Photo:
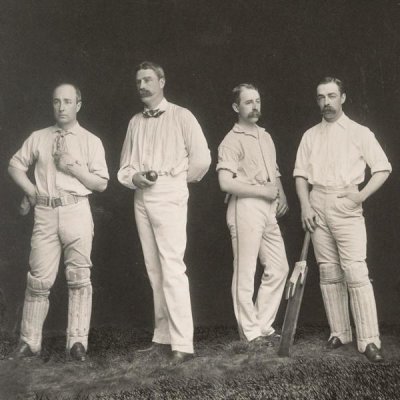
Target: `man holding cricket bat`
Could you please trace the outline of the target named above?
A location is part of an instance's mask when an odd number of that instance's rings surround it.
[[[343,113],[342,107],[346,99],[343,83],[338,78],[326,77],[317,86],[317,102],[322,114],[322,121],[304,133],[298,150],[294,172],[297,193],[301,204],[301,217],[303,228],[311,232],[314,250],[320,271],[320,286],[331,333],[326,347],[332,350],[352,341],[352,334],[348,305],[349,299],[356,330],[358,351],[362,353],[372,362],[383,362],[374,294],[368,274],[366,262],[366,232],[363,214],[362,203],[382,186],[391,172],[391,165],[373,133],[367,128],[353,121]],[[365,180],[365,169],[368,164],[371,170],[371,178],[360,192],[357,186]],[[308,185],[312,185],[311,193]]]
[[[261,101],[258,89],[250,84],[241,84],[233,89],[233,109],[238,115],[238,121],[219,146],[217,170],[221,189],[231,195],[227,211],[227,222],[231,235],[234,256],[233,269],[232,291],[234,310],[238,325],[240,337],[248,342],[262,343],[277,336],[272,325],[279,307],[288,271],[288,265],[284,245],[277,218],[285,214],[288,209],[286,198],[280,179],[280,175],[276,162],[276,152],[271,136],[257,124],[261,114]],[[258,255],[264,270],[255,305],[253,302],[254,281]]]

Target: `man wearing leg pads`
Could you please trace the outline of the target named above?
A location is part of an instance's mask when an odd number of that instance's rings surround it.
[[[349,301],[356,329],[358,350],[373,362],[383,361],[374,294],[366,263],[366,231],[362,203],[383,185],[391,171],[391,165],[371,130],[353,121],[343,113],[342,106],[346,99],[343,83],[338,78],[326,77],[317,85],[317,101],[323,118],[321,122],[310,129],[304,134],[298,149],[294,173],[297,193],[301,204],[301,216],[303,228],[311,232],[316,259],[319,265],[321,291],[330,328],[330,337],[327,344],[327,349],[334,349],[352,340],[349,312]],[[357,186],[364,181],[366,165],[370,167],[372,176],[360,192]],[[308,185],[312,185],[311,193]]]
[[[48,297],[57,275],[60,259],[63,253],[69,295],[67,340],[66,347],[67,357],[83,362],[86,358],[92,301],[92,290],[90,278],[92,241],[93,237],[93,221],[88,196],[93,190],[104,191],[109,178],[102,144],[100,139],[80,126],[77,120],[77,114],[81,106],[81,93],[77,87],[64,82],[53,90],[53,106],[56,125],[32,133],[10,161],[9,172],[12,178],[25,194],[22,211],[26,214],[31,206],[34,210],[34,223],[29,261],[30,270],[28,274],[19,345],[9,358],[24,358],[40,354],[41,348],[43,326],[49,307]],[[34,164],[34,183],[28,178],[27,171]]]

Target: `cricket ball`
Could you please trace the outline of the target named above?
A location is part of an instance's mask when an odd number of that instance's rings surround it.
[[[157,180],[158,176],[157,172],[153,170],[152,170],[145,172],[145,178],[150,181],[155,182]]]

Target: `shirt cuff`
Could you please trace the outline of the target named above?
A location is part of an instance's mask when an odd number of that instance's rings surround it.
[[[388,172],[392,172],[392,167],[390,163],[385,161],[382,161],[377,163],[372,167],[371,168],[371,174],[373,174],[377,172],[388,171]]]
[[[216,171],[222,170],[223,169],[228,170],[234,174],[237,174],[237,167],[235,163],[227,161],[219,161],[216,167]]]
[[[27,172],[29,168],[24,165],[17,160],[13,159],[11,159],[9,163],[9,167],[10,166],[19,170],[21,170],[25,172]]]
[[[308,175],[307,172],[301,169],[297,168],[295,168],[293,174],[294,178],[295,177],[299,176],[302,177],[306,179],[308,179]]]
[[[134,175],[137,171],[127,170],[120,170],[117,175],[118,181],[123,185],[128,188],[133,189],[137,189],[137,187],[133,184],[132,179]]]

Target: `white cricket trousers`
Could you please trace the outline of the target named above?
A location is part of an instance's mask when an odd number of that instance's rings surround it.
[[[354,186],[339,189],[314,186],[310,194],[310,202],[318,217],[318,226],[312,235],[312,240],[316,258],[320,269],[320,286],[331,333],[331,337],[336,336],[344,343],[352,342],[352,335],[349,312],[349,300],[356,329],[358,350],[363,353],[367,345],[373,342],[379,349],[381,346],[374,293],[368,274],[368,269],[366,263],[366,236],[365,221],[363,215],[362,204],[358,205],[349,199],[337,197],[339,193],[350,192],[357,192],[358,188]]]
[[[89,203],[87,198],[74,204],[54,208],[40,205],[36,205],[34,209],[34,225],[31,242],[31,251],[29,260],[30,268],[27,278],[27,283],[21,328],[21,339],[28,344],[33,352],[40,352],[41,348],[43,324],[47,315],[49,304],[48,297],[57,275],[61,254],[64,254],[65,273],[68,287],[69,296],[67,338],[66,347],[68,351],[75,342],[80,342],[87,350],[92,301],[92,288],[90,279],[91,255],[93,232],[93,222]]]
[[[270,202],[266,200],[255,198],[239,198],[232,195],[227,210],[227,223],[231,236],[234,260],[233,265],[232,293],[234,310],[241,338],[250,341],[259,336],[267,336],[274,332],[272,325],[275,319],[281,300],[288,272],[288,266],[284,244],[276,217],[276,202]],[[263,274],[255,303],[253,302],[254,290],[254,282],[258,255],[263,269]]]
[[[155,327],[153,338],[153,342],[171,345],[172,350],[193,353],[193,323],[188,278],[186,274],[186,266],[183,260],[186,246],[186,234],[188,191],[185,173],[175,177],[169,176],[159,176],[156,184],[148,188],[135,190],[135,218],[143,251],[146,268],[153,291]]]

